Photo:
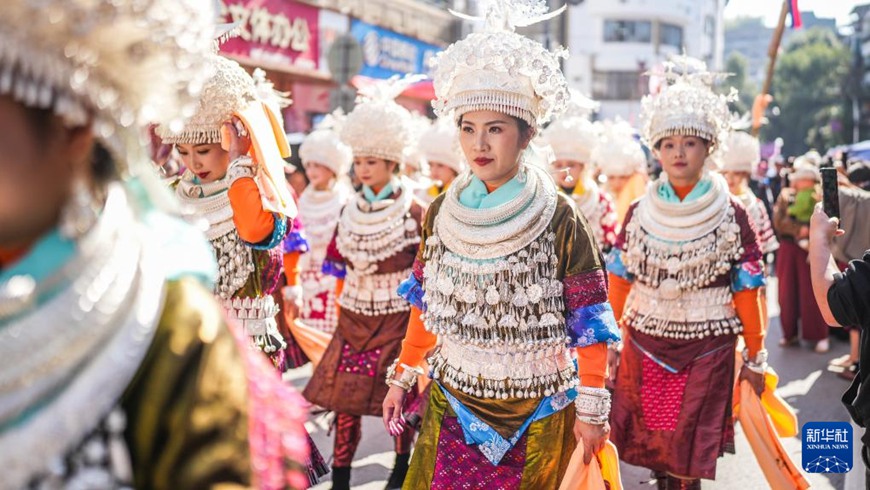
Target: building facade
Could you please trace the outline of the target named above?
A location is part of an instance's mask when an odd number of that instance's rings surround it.
[[[263,68],[278,90],[290,93],[294,103],[284,110],[285,129],[289,133],[307,133],[318,119],[332,109],[334,96],[338,85],[328,66],[327,54],[335,39],[346,34],[353,36],[362,48],[363,61],[359,76],[351,82],[358,86],[375,79],[411,73],[425,73],[429,59],[455,39],[459,31],[457,20],[445,10],[448,2],[427,0],[220,0],[224,18],[239,25],[239,35],[221,45],[221,54],[237,60],[248,69]],[[427,91],[418,91],[401,101],[415,110],[425,112],[428,107]]]
[[[632,123],[636,123],[641,97],[649,91],[648,77],[643,74],[659,67],[670,55],[683,53],[706,61],[711,68],[719,69],[723,64],[724,31],[723,16],[724,0],[595,0],[569,6],[563,38],[571,54],[564,67],[569,84],[601,103],[600,117],[619,116]]]

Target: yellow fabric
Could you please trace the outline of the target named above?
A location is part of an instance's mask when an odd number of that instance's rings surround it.
[[[761,400],[762,405],[770,418],[779,437],[784,438],[788,438],[797,436],[799,431],[797,417],[793,409],[781,396],[776,393],[776,389],[779,378],[773,369],[769,368],[765,375],[765,391],[762,393]]]
[[[796,437],[799,430],[798,420],[794,410],[776,391],[779,379],[778,374],[769,366],[765,374],[765,389],[761,396],[761,402],[762,406],[769,417],[778,436],[784,438]],[[741,405],[739,381],[736,380],[733,403],[733,414],[736,421]],[[739,374],[743,363],[741,354],[736,352],[735,374]]]
[[[309,359],[315,369],[321,360],[326,349],[331,340],[332,336],[322,331],[306,325],[297,319],[287,322],[288,327],[298,345]]]
[[[623,223],[628,210],[631,204],[645,193],[648,177],[641,173],[635,173],[629,179],[622,190],[616,195],[615,204],[619,224]]]
[[[268,211],[278,213],[294,219],[298,213],[294,200],[285,179],[283,170],[284,164],[283,158],[289,155],[289,147],[284,134],[276,120],[274,114],[263,103],[253,104],[247,108],[235,114],[244,124],[248,131],[252,142],[251,155],[258,166],[258,170],[255,179],[262,195],[264,209]]]
[[[583,464],[584,449],[582,444],[577,445],[570,460],[568,469],[560,485],[559,490],[622,490],[622,486],[617,449],[612,442],[607,441],[604,448],[598,453],[588,465]]]
[[[770,418],[766,415],[760,399],[754,392],[748,382],[744,380],[739,383],[740,403],[740,410],[738,417],[744,432],[769,485],[774,490],[801,490],[809,488],[809,484],[795,465],[780,443]]]

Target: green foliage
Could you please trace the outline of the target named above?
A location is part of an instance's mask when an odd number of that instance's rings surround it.
[[[844,130],[846,125],[848,101],[844,91],[849,71],[850,57],[848,47],[831,32],[823,29],[810,29],[795,36],[778,57],[771,91],[774,98],[771,107],[779,107],[779,115],[769,115],[770,124],[762,130],[762,138],[769,141],[781,136],[784,141],[783,154],[793,155],[805,152],[810,148],[816,148],[823,152],[832,146],[844,143],[847,137]]]
[[[736,51],[731,53],[726,62],[724,71],[730,75],[718,88],[719,92],[727,94],[731,87],[738,89],[739,99],[729,104],[731,111],[739,116],[746,114],[751,110],[753,101],[755,96],[759,90],[755,83],[748,79],[748,61],[746,57]]]

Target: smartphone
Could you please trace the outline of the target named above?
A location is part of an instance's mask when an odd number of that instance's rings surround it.
[[[822,167],[820,169],[822,184],[822,195],[824,212],[830,217],[840,218],[840,211],[838,189],[838,172],[836,168],[832,167]]]

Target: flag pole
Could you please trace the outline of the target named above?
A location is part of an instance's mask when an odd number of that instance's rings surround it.
[[[769,46],[767,71],[761,92],[754,100],[752,114],[752,134],[757,137],[760,130],[762,117],[767,105],[770,101],[769,93],[771,88],[776,60],[784,32],[786,19],[789,11],[789,4],[790,0],[783,0],[779,20]]]

